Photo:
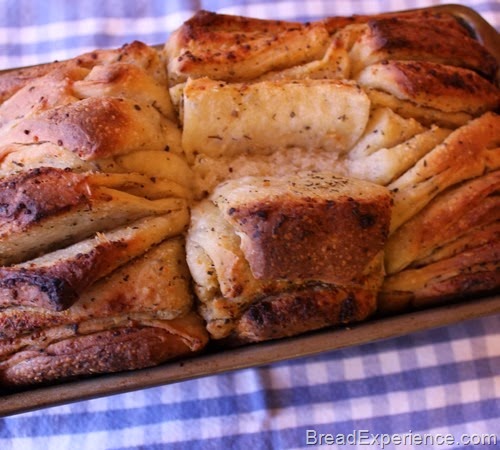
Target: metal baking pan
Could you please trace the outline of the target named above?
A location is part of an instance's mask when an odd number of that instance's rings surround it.
[[[500,296],[492,296],[396,316],[375,320],[371,320],[354,326],[324,330],[286,339],[250,345],[245,347],[218,352],[208,353],[174,362],[167,363],[153,368],[100,376],[48,387],[42,387],[12,394],[0,395],[0,417],[68,403],[164,385],[173,383],[276,362],[310,356],[329,351],[409,334],[413,332],[452,324],[479,317],[500,313]]]
[[[433,308],[387,317],[374,318],[365,322],[348,327],[326,329],[291,338],[250,345],[240,348],[222,351],[207,351],[203,354],[174,362],[169,362],[153,368],[92,377],[81,380],[50,386],[39,387],[13,393],[6,390],[0,390],[0,416],[6,416],[48,407],[168,384],[281,361],[313,355],[333,350],[403,335],[413,332],[456,323],[471,319],[500,313],[500,294],[486,297],[474,298]],[[470,30],[473,35],[500,61],[500,34],[475,11],[462,5],[443,5],[424,9],[433,12],[448,12],[460,19]]]

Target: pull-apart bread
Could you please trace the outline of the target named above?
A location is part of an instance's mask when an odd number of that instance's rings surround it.
[[[289,336],[324,327],[365,320],[377,311],[402,311],[457,298],[499,291],[498,204],[500,158],[498,61],[466,25],[451,14],[428,12],[394,13],[375,16],[332,17],[310,23],[263,20],[200,11],[178,28],[160,49],[136,41],[114,50],[99,50],[68,60],[0,74],[0,384],[12,386],[54,381],[85,375],[146,367],[203,350],[210,338],[229,346]]]
[[[241,247],[237,257],[232,249],[231,258],[245,261],[245,279],[262,280],[244,251],[248,236],[231,221],[224,223],[215,193],[226,180],[245,181],[249,193],[262,177],[288,179],[311,171],[367,181],[385,187],[392,196],[391,221],[384,260],[385,280],[379,294],[379,311],[398,311],[474,294],[496,292],[500,289],[496,205],[498,193],[494,175],[500,167],[500,92],[498,86],[498,61],[465,24],[451,14],[419,11],[375,16],[334,17],[309,24],[269,21],[200,12],[174,32],[164,48],[168,60],[170,94],[183,127],[182,144],[195,174],[195,197],[209,197],[195,208],[188,238],[188,258],[202,302],[201,308],[213,336],[230,335],[241,338],[239,318],[251,303],[248,295],[225,289],[228,273],[209,269],[210,276],[201,274],[212,262],[217,237],[205,216],[213,218],[231,239],[231,248]],[[264,286],[259,296],[252,293],[255,304],[270,305]],[[274,241],[286,246],[287,237],[277,234]],[[470,191],[480,186],[483,197],[471,195]],[[206,226],[208,244],[200,241]],[[454,199],[453,215],[445,206]],[[257,333],[245,340],[268,338]],[[277,327],[276,335],[292,334]],[[284,273],[274,281],[288,279]],[[297,36],[301,36],[302,46],[297,46]],[[290,47],[283,46],[284,40],[290,40]]]
[[[0,384],[12,386],[54,381],[78,376],[146,367],[201,350],[207,342],[207,333],[201,319],[194,309],[190,277],[186,262],[183,232],[188,228],[192,177],[181,148],[181,135],[166,84],[166,70],[158,52],[138,41],[117,50],[100,51],[68,61],[48,65],[33,77],[26,75],[4,91],[5,100],[0,107]],[[15,72],[4,75],[16,81]]]

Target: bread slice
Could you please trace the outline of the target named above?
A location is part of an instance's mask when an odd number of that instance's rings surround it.
[[[211,199],[221,212],[224,218],[234,229],[241,241],[240,246],[249,264],[253,274],[258,279],[280,279],[299,280],[314,279],[318,281],[343,285],[353,282],[359,274],[364,274],[371,261],[382,249],[381,243],[385,242],[390,212],[390,197],[384,188],[354,179],[347,179],[319,173],[283,178],[242,179],[225,182],[213,192]]]
[[[64,147],[73,152],[83,160],[94,160],[145,149],[153,150],[178,149],[180,142],[180,133],[175,124],[166,118],[155,108],[148,104],[140,104],[132,100],[115,97],[90,97],[79,101],[47,110],[33,117],[26,117],[0,133],[0,145],[12,143],[35,143],[47,141]]]
[[[497,170],[455,185],[437,196],[420,212],[395,231],[390,237],[386,246],[385,266],[388,275],[385,280],[379,296],[381,311],[395,312],[432,305],[471,296],[494,292],[500,290],[500,196],[500,171]]]
[[[348,157],[340,161],[338,165],[342,167],[345,174],[352,177],[369,181],[386,186],[410,169],[422,158],[440,144],[449,136],[451,130],[434,126],[424,131],[416,134],[396,146],[380,148],[367,156],[355,159]]]
[[[496,110],[500,105],[500,90],[495,85],[471,70],[427,61],[385,61],[381,63],[372,64],[361,71],[355,79],[366,91],[374,105],[388,107],[404,117],[412,117],[427,125],[437,124],[444,127],[455,127],[463,125],[471,119],[479,116],[488,111]]]
[[[73,244],[94,234],[124,225],[146,216],[172,214],[172,222],[179,221],[184,225],[187,220],[185,199],[178,198],[161,198],[157,200],[149,200],[126,192],[126,185],[117,186],[107,181],[107,177],[90,173],[77,173],[62,169],[50,168],[41,168],[0,180],[0,203],[3,207],[0,211],[0,265],[14,264],[34,258],[45,252]]]
[[[183,82],[190,78],[209,77],[214,79],[235,82],[250,80],[270,71],[283,69],[322,58],[330,42],[328,33],[322,22],[305,24],[294,22],[264,20],[238,16],[220,14],[204,11],[200,11],[172,33],[165,45],[170,86]]]
[[[185,260],[183,238],[176,238],[167,240],[116,270],[87,289],[71,307],[64,311],[52,311],[33,306],[10,306],[0,310],[0,385],[23,385],[59,381],[77,376],[141,368],[156,365],[166,360],[200,351],[207,344],[207,334],[200,318],[192,312],[192,299],[189,287],[190,279]]]
[[[349,151],[347,157],[352,160],[358,159],[369,156],[381,149],[386,148],[390,148],[403,143],[415,135],[424,131],[425,127],[413,118],[405,118],[397,114],[391,109],[386,107],[376,108],[371,107],[368,121],[361,137]]]
[[[449,187],[453,185],[495,170],[500,168],[500,138],[498,131],[500,124],[500,115],[489,112],[454,131],[440,144],[430,151],[398,178],[388,185],[394,195],[394,206],[391,224],[391,233],[410,218],[416,215],[435,197]]]
[[[338,177],[325,173],[304,173],[296,176],[282,177],[247,177],[222,183],[208,199],[201,202],[194,208],[187,240],[187,258],[195,283],[195,289],[202,303],[200,309],[212,338],[238,342],[260,340],[286,336],[334,323],[359,320],[374,311],[376,294],[383,277],[381,255],[389,227],[391,198],[386,188],[366,182]],[[268,329],[264,329],[253,312],[274,304],[265,310],[269,312]],[[278,321],[268,309],[276,306],[283,320]],[[285,304],[295,305],[285,313]],[[244,315],[246,325],[240,323]],[[301,321],[301,326],[290,325]],[[348,303],[350,314],[345,312]],[[325,316],[327,309],[332,313]]]
[[[155,217],[148,217],[132,223],[127,226],[107,232],[99,233],[94,237],[77,243],[67,248],[52,252],[27,262],[7,267],[0,267],[0,307],[25,306],[34,306],[57,311],[65,309],[72,305],[86,289],[99,279],[107,275],[122,265],[146,252],[150,247],[182,232],[187,220],[187,211],[184,220],[173,220],[172,214]]]
[[[176,330],[175,325],[179,325],[180,319],[169,330],[160,327],[125,325],[75,337],[68,337],[45,347],[21,350],[6,361],[0,364],[0,385],[11,387],[25,387],[65,381],[107,373],[135,370],[158,365],[166,361],[195,354],[203,347],[205,341],[199,317],[192,315],[192,324],[182,324],[182,334]],[[190,339],[186,339],[186,334],[190,334]],[[188,322],[185,318],[181,322]]]
[[[34,116],[55,107],[69,104],[79,100],[73,89],[74,81],[83,79],[88,73],[87,69],[81,67],[67,66],[60,66],[51,71],[47,75],[34,79],[28,83],[7,100],[0,104],[0,129],[8,124],[9,122],[16,121],[28,116]]]
[[[182,146],[191,162],[197,153],[212,157],[223,157],[241,154],[268,154],[283,148],[295,147],[311,149],[320,148],[333,153],[343,153],[352,147],[363,133],[369,116],[370,104],[368,97],[353,82],[334,80],[266,81],[250,84],[220,82],[206,78],[188,81],[184,90]]]
[[[393,233],[387,243],[386,250],[386,269],[389,274],[398,272],[422,259],[427,258],[438,248],[457,239],[463,234],[482,225],[500,219],[500,200],[498,196],[500,189],[500,170],[485,175],[457,185],[440,194],[418,214],[408,221]]]
[[[485,243],[474,246],[467,246],[466,250],[452,256],[418,267],[405,269],[386,278],[379,294],[379,303],[380,311],[387,313],[399,312],[422,308],[453,301],[457,301],[498,291],[500,287],[500,242],[498,232],[490,234]],[[472,231],[468,237],[474,242]]]
[[[84,79],[77,80],[73,83],[72,88],[74,95],[81,99],[91,97],[112,97],[125,98],[136,102],[140,105],[151,105],[167,118],[175,122],[176,118],[171,100],[167,89],[165,89],[165,84],[160,83],[141,67],[131,63],[117,62],[116,63],[103,65],[97,65],[93,67]]]
[[[143,70],[153,78],[160,84],[166,85],[166,73],[164,63],[158,52],[153,48],[140,41],[134,41],[115,49],[98,49],[85,53],[66,61],[58,61],[29,67],[6,71],[0,75],[0,103],[2,103],[28,84],[32,83],[52,72],[70,70],[87,69],[87,71],[98,65],[105,65],[117,63],[125,63],[135,65]]]
[[[92,171],[96,169],[96,165],[92,162],[84,161],[72,152],[59,145],[48,142],[29,144],[9,143],[0,148],[0,178],[6,178],[15,174],[29,171],[35,169],[39,169],[43,167],[50,167],[62,169],[70,169],[79,172]]]
[[[455,17],[447,14],[437,15],[416,13],[395,15],[391,17],[368,17],[365,24],[350,25],[340,30],[339,34],[355,33],[356,39],[351,39],[352,44],[349,48],[352,70],[351,74],[354,78],[366,67],[387,61],[423,61],[442,64],[469,69],[480,74],[490,81],[494,81],[498,67],[498,63],[493,55],[489,53],[481,43],[470,35],[469,30],[462,26]],[[340,36],[334,36],[338,40]]]

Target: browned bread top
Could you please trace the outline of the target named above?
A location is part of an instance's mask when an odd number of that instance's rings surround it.
[[[106,50],[102,49],[92,51],[66,61],[58,61],[20,69],[7,71],[0,75],[0,104],[15,94],[18,90],[37,79],[46,75],[55,70],[74,70],[78,68],[90,69],[97,65],[105,65],[112,64],[117,62],[133,64],[143,69],[159,83],[166,84],[166,72],[162,61],[157,51],[153,48],[139,41],[134,41],[119,48]]]
[[[438,196],[419,213],[394,232],[389,239],[386,248],[386,268],[389,274],[400,271],[416,261],[430,256],[432,252],[450,242],[455,240],[473,228],[500,219],[500,200],[498,194],[500,190],[500,169],[468,181],[455,185]]]
[[[38,334],[40,338],[46,335],[47,344],[52,340],[61,340],[61,332],[66,336],[81,333],[85,334],[128,324],[149,325],[154,326],[155,321],[169,321],[182,318],[192,309],[192,299],[189,287],[190,278],[184,255],[184,243],[182,238],[168,239],[153,247],[138,257],[124,264],[107,276],[98,280],[86,289],[67,310],[57,311],[36,305],[19,305],[13,304],[0,308],[0,361],[2,355],[22,349],[30,340],[30,336]]]
[[[212,197],[214,202],[221,210],[226,220],[234,227],[241,240],[241,246],[254,276],[259,279],[316,280],[329,283],[348,284],[366,272],[371,262],[382,249],[388,234],[391,208],[391,196],[385,188],[371,183],[334,176],[325,172],[283,178],[271,177],[251,178],[229,181],[216,188]]]
[[[400,16],[376,18],[369,20],[366,24],[359,26],[357,31],[361,36],[356,41],[352,49],[354,59],[355,71],[361,64],[365,66],[387,60],[409,60],[428,61],[472,69],[492,81],[495,79],[498,63],[493,55],[479,42],[471,37],[467,31],[451,16],[441,16],[405,15]]]
[[[71,150],[81,158],[85,160],[90,160],[128,153],[132,151],[142,149],[163,150],[169,145],[169,139],[165,129],[164,120],[158,111],[150,105],[142,105],[136,102],[122,98],[112,97],[90,97],[77,102],[59,106],[45,111],[34,117],[26,117],[1,136],[0,143],[4,144],[12,142],[25,143],[35,143],[48,141]]]
[[[0,183],[0,237],[4,236],[9,232],[22,229],[30,223],[42,220],[46,217],[86,201],[90,191],[85,179],[79,174],[66,170],[47,168],[43,168],[21,173],[3,179]]]
[[[153,246],[181,231],[172,226],[174,221],[169,214],[162,216],[145,218],[108,232],[101,232],[90,238],[63,249],[48,253],[38,258],[19,264],[8,267],[0,267],[0,307],[8,307],[21,305],[41,307],[52,310],[63,310],[73,304],[84,291],[97,280],[107,275],[120,266],[139,256]]]
[[[387,61],[371,65],[362,71],[356,79],[364,88],[381,90],[389,93],[402,100],[408,100],[417,104],[439,110],[447,113],[462,112],[477,116],[487,111],[497,109],[500,105],[500,91],[495,85],[471,70],[427,61]]]
[[[46,167],[18,173],[3,179],[0,183],[0,265],[13,264],[28,260],[46,252],[78,242],[91,236],[95,233],[115,228],[132,222],[142,217],[170,214],[172,226],[181,232],[188,219],[186,201],[176,198],[160,198],[151,200],[142,196],[141,188],[129,193],[127,189],[133,187],[133,175],[121,174],[116,175],[72,172],[72,170]],[[153,184],[148,178],[139,176],[139,182]]]
[[[329,34],[322,23],[305,23],[265,20],[200,11],[187,21],[170,36],[165,48],[168,60],[169,77],[174,84],[184,81],[189,77],[208,76],[215,79],[231,81],[242,81],[251,79],[271,70],[281,69],[321,58],[329,43]]]
[[[46,336],[31,336],[30,347],[26,347],[0,363],[0,386],[20,386],[66,380],[74,377],[144,368],[157,365],[167,360],[189,355],[202,349],[206,344],[208,339],[200,318],[191,312],[184,317],[176,320],[159,322],[152,326],[141,326],[134,322],[89,333],[80,333],[76,331],[72,334],[47,343]]]
[[[86,375],[137,369],[156,365],[166,360],[191,353],[189,346],[180,337],[160,328],[130,326],[108,330],[91,334],[68,338],[50,345],[45,349],[27,350],[21,351],[0,364],[0,385],[9,386],[19,386],[60,381]]]

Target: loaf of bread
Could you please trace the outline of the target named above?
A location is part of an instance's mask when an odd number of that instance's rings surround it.
[[[500,116],[499,61],[455,15],[428,10],[372,16],[330,17],[310,23],[265,20],[200,11],[180,26],[159,49],[135,41],[115,50],[98,50],[67,60],[0,74],[0,385],[19,386],[150,366],[202,351],[211,339],[221,345],[237,345],[291,336],[321,328],[366,320],[378,312],[393,313],[500,291],[499,224]]]

